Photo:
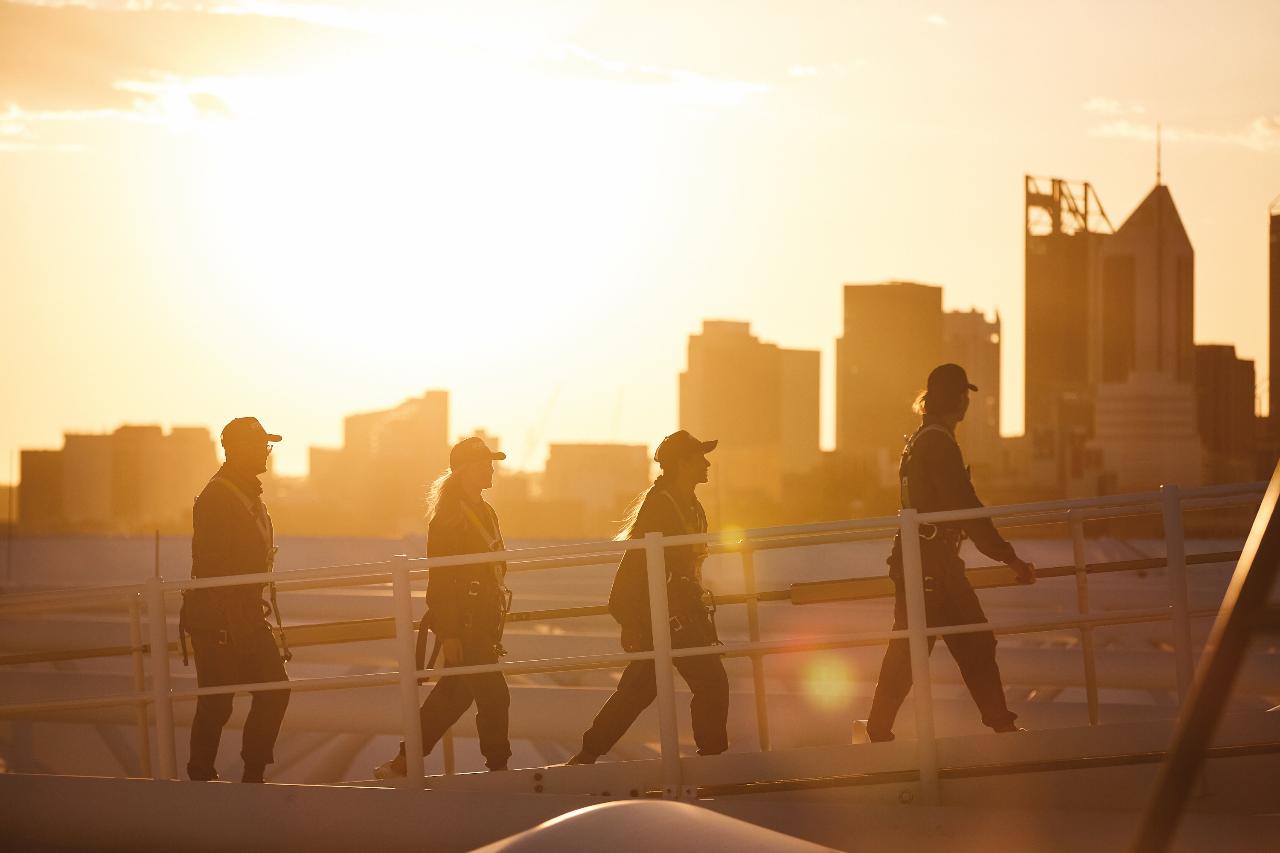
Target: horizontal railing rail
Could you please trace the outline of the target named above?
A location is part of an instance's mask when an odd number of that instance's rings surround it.
[[[417,712],[419,679],[446,675],[443,667],[417,670],[413,652],[412,584],[434,569],[505,561],[513,572],[608,564],[630,549],[645,549],[654,645],[653,650],[513,661],[447,668],[449,676],[482,673],[533,674],[616,667],[637,660],[654,660],[657,668],[659,727],[664,785],[668,797],[681,793],[679,747],[674,709],[673,660],[711,654],[752,659],[761,749],[769,749],[763,661],[766,656],[908,640],[914,672],[928,672],[927,641],[932,637],[971,632],[1028,633],[1069,629],[1081,631],[1091,723],[1096,723],[1096,688],[1091,631],[1098,626],[1172,620],[1180,696],[1192,660],[1189,619],[1214,612],[1190,610],[1186,584],[1186,567],[1235,560],[1238,551],[1186,555],[1181,519],[1183,511],[1227,507],[1260,500],[1264,483],[1182,490],[1167,486],[1158,492],[925,513],[905,509],[899,516],[672,536],[649,534],[641,539],[542,546],[446,557],[412,558],[211,578],[161,581],[84,590],[20,593],[0,596],[0,615],[129,603],[131,623],[131,645],[2,656],[0,665],[130,654],[135,664],[135,693],[0,706],[0,717],[127,705],[139,708],[140,745],[147,741],[147,706],[155,711],[160,778],[175,776],[173,702],[211,695],[281,689],[304,691],[400,685],[409,785],[422,783],[422,755]],[[274,583],[282,591],[392,582],[392,617],[298,626],[286,632],[291,646],[396,639],[398,670],[286,681],[173,690],[169,680],[170,653],[165,595],[179,591]],[[1039,569],[1038,578],[1076,577],[1079,611],[1070,616],[940,627],[924,625],[923,579],[918,534],[921,525],[1000,517],[1004,526],[1067,523],[1072,538],[1073,564]],[[904,585],[910,628],[761,640],[756,606],[766,600],[810,604],[885,598],[895,593],[887,577],[870,577],[796,583],[785,589],[759,591],[754,587],[754,552],[884,537],[903,534]],[[667,628],[665,548],[690,544],[709,545],[714,552],[741,555],[745,592],[717,597],[718,603],[746,605],[749,639],[711,646],[672,649]],[[1083,528],[1085,521],[1150,513],[1161,513],[1167,553],[1162,557],[1088,564],[1084,561]],[[1086,579],[1092,574],[1167,568],[1170,602],[1166,606],[1089,614]],[[922,802],[936,801],[938,776],[929,678],[916,679],[917,755]],[[606,607],[589,606],[515,612],[510,621],[536,621],[604,615]],[[989,565],[968,572],[977,588],[1014,585],[1009,568]],[[143,642],[139,614],[144,596],[148,613],[149,642]],[[152,661],[149,691],[141,674],[144,656]]]

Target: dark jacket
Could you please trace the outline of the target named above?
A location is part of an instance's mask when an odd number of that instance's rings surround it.
[[[906,478],[910,506],[923,513],[983,507],[977,496],[953,432],[936,418],[925,415],[920,428],[909,444],[909,455],[905,449],[900,470]],[[941,530],[953,534],[962,531],[983,554],[1002,563],[1015,559],[1014,549],[1001,535],[989,518],[937,524]],[[891,567],[900,566],[900,542],[895,538],[894,550],[890,560]],[[938,547],[926,546],[922,554],[928,560]]]
[[[638,540],[651,532],[673,535],[705,533],[708,528],[705,512],[695,496],[688,504],[669,489],[664,478],[660,476],[645,496],[629,538]],[[671,615],[686,618],[704,616],[705,610],[702,600],[701,563],[707,552],[706,545],[678,545],[665,547],[664,556],[667,578],[668,606]],[[609,601],[610,612],[620,624],[648,627],[650,622],[648,587],[645,553],[643,549],[633,549],[626,552],[619,566]]]
[[[192,578],[207,578],[270,571],[274,553],[270,517],[261,499],[262,486],[257,477],[245,475],[224,464],[196,498],[193,510]],[[233,623],[239,624],[263,621],[262,595],[263,583],[243,586],[188,591],[184,599],[186,625],[194,629],[222,629]]]
[[[431,627],[439,637],[447,639],[469,637],[498,642],[508,605],[507,592],[503,582],[507,564],[499,562],[430,569],[426,594]],[[497,514],[488,503],[482,500],[477,504],[467,504],[451,490],[441,496],[429,525],[426,545],[428,558],[504,550]]]

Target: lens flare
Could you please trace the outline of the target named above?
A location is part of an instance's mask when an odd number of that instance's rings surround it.
[[[833,655],[822,655],[814,658],[806,664],[802,674],[801,682],[803,694],[811,705],[823,709],[834,709],[846,704],[852,695],[855,673],[845,660]]]

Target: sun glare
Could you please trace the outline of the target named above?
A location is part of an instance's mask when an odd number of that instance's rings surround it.
[[[336,337],[361,350],[399,354],[409,351],[396,338],[421,337],[428,325],[435,343],[458,351],[481,337],[488,355],[511,357],[535,348],[539,339],[589,322],[609,294],[612,265],[659,189],[646,177],[661,168],[655,128],[642,134],[611,93],[598,92],[599,111],[583,113],[581,85],[558,81],[452,68],[448,85],[438,83],[439,65],[381,61],[240,86],[223,93],[234,115],[210,127],[213,165],[203,187],[238,301],[286,319],[300,350],[312,336]],[[410,79],[428,80],[415,101],[405,97]]]

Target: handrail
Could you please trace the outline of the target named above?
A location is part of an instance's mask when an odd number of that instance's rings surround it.
[[[853,601],[862,601],[893,597],[892,582],[885,575],[793,583],[785,589],[763,590],[753,594],[733,593],[714,596],[716,606],[735,606],[753,600],[760,602],[790,601],[794,606]],[[286,627],[283,632],[291,649],[391,639],[395,636],[393,616],[301,624]],[[139,651],[149,654],[149,644],[136,646],[122,645],[0,655],[0,666],[73,661],[123,656]],[[506,623],[538,622],[609,615],[605,605],[582,606],[510,612]],[[1019,586],[1007,568],[997,565],[970,567],[965,573],[976,590]],[[1087,564],[1087,574],[1100,574],[1157,569],[1166,566],[1165,560],[1160,557]],[[1236,560],[1241,555],[1238,550],[1187,555],[1188,565],[1212,565]],[[1037,580],[1074,576],[1077,570],[1074,565],[1036,567]],[[170,655],[180,652],[178,641],[168,643]]]
[[[286,688],[299,691],[399,684],[406,736],[407,786],[417,787],[422,781],[421,744],[415,736],[418,678],[440,676],[442,668],[415,671],[411,653],[410,581],[436,568],[507,561],[510,571],[535,571],[571,565],[598,565],[632,549],[645,548],[655,650],[508,662],[448,668],[448,675],[487,672],[535,673],[613,667],[635,660],[653,660],[657,668],[663,785],[667,797],[682,796],[672,677],[674,659],[703,654],[753,657],[757,692],[763,689],[762,656],[907,639],[914,671],[928,672],[927,641],[932,637],[986,630],[1016,633],[1069,629],[1086,632],[1094,626],[1142,621],[1173,620],[1175,650],[1180,660],[1190,659],[1188,619],[1202,614],[1188,608],[1184,567],[1234,557],[1229,553],[1183,556],[1182,511],[1252,501],[1263,493],[1263,483],[1182,490],[1171,486],[1152,493],[1029,503],[922,514],[907,509],[897,516],[673,536],[651,533],[641,539],[542,546],[446,557],[416,558],[201,579],[161,581],[86,590],[50,591],[0,596],[0,614],[120,599],[145,593],[151,641],[145,648],[152,662],[151,693],[64,700],[57,707],[99,707],[114,704],[152,705],[155,711],[159,778],[175,777],[172,702],[207,695]],[[1109,564],[1084,565],[1078,548],[1073,566],[1042,570],[1041,577],[1075,576],[1082,584],[1089,574],[1169,565],[1171,602],[1162,607],[1026,621],[931,627],[925,625],[922,568],[916,532],[921,524],[1001,517],[1022,525],[1069,522],[1139,513],[1161,513],[1168,545],[1167,558],[1119,561],[1113,570]],[[904,575],[910,628],[782,640],[760,640],[753,630],[749,641],[692,649],[671,649],[667,630],[664,563],[666,547],[704,543],[719,552],[740,554],[746,572],[752,551],[811,545],[904,531]],[[285,589],[364,584],[393,580],[392,601],[399,668],[394,672],[301,679],[297,681],[170,690],[165,593],[173,591],[274,583]],[[721,597],[726,604],[788,599],[796,603],[871,598],[891,594],[883,577],[794,585],[789,589]],[[938,769],[929,678],[916,679],[917,757],[921,803],[937,801]],[[513,613],[515,621],[600,614],[601,607]],[[985,567],[972,570],[978,586],[1011,586],[1007,567]],[[44,704],[0,707],[0,718]],[[128,649],[138,663],[144,649],[137,640]]]

